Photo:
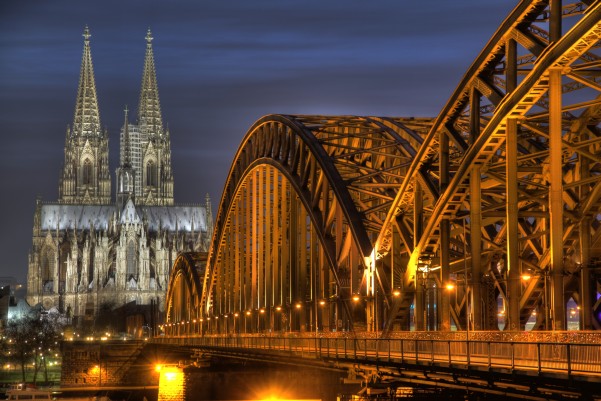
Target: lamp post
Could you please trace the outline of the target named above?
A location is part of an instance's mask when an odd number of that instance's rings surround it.
[[[261,332],[264,330],[265,324],[264,325],[265,309],[260,307],[259,312],[257,319],[257,332]]]
[[[551,316],[551,312],[548,307],[547,282],[548,270],[542,270],[542,268],[539,272],[533,273],[537,276],[542,277],[543,281],[543,297],[542,308],[544,312],[544,319],[545,331],[549,331],[549,321]],[[525,283],[529,283],[532,278],[532,272],[525,272],[520,277]]]
[[[299,333],[301,330],[301,316],[302,310],[301,312],[302,307],[302,303],[299,301],[297,302],[296,302],[294,306],[296,311],[297,311],[296,318],[296,326],[298,326]],[[291,323],[292,325],[292,320]]]

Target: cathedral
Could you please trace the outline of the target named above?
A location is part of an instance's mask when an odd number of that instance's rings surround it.
[[[54,307],[71,317],[78,323],[93,320],[100,310],[111,310],[133,302],[137,305],[154,305],[163,310],[170,269],[178,254],[184,251],[207,252],[212,234],[212,215],[209,195],[205,200],[205,205],[178,205],[174,203],[174,180],[171,165],[170,131],[164,127],[161,113],[150,29],[146,36],[146,50],[136,124],[130,123],[127,107],[120,135],[120,154],[116,177],[115,197],[113,201],[109,161],[108,132],[101,127],[90,45],[90,34],[87,26],[84,32],[84,45],[73,125],[67,128],[64,150],[64,162],[59,181],[59,198],[57,202],[44,202],[37,199],[33,227],[33,244],[28,258],[27,300],[30,305],[41,304],[46,310]]]

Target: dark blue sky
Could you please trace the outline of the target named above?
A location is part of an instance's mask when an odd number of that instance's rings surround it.
[[[117,168],[119,127],[122,123],[124,105],[137,110],[147,28],[151,27],[163,117],[171,130],[176,203],[202,203],[207,192],[211,195],[216,213],[224,182],[238,145],[252,123],[265,114],[340,114],[397,116],[436,116],[477,54],[518,1],[514,0],[431,0],[427,1],[277,0],[176,1],[124,0],[82,1],[10,0],[0,3],[0,189],[0,277],[12,276],[23,282],[26,277],[35,199],[39,194],[45,202],[57,200],[66,126],[72,124],[83,44],[82,31],[87,23],[92,33],[91,44],[102,124],[109,129],[111,172]]]

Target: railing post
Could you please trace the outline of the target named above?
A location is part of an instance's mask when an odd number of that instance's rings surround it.
[[[513,372],[515,369],[515,357],[514,348],[514,344],[515,343],[511,342],[511,368]]]
[[[401,339],[401,345],[400,343],[401,351],[401,363],[405,362],[404,361],[404,339]]]
[[[353,339],[354,355],[354,359],[357,360],[357,339],[355,338]],[[346,345],[346,340],[345,343]]]
[[[490,371],[491,367],[491,342],[489,341],[487,342],[488,354],[488,368]]]
[[[451,362],[451,341],[449,340],[447,340],[448,348],[448,361],[449,367],[450,367],[452,363]]]
[[[431,363],[433,366],[434,360],[434,340],[431,339],[430,341],[431,345]]]
[[[568,343],[566,344],[567,362],[567,370],[568,376],[570,379],[572,371],[571,360],[571,351],[570,344]]]
[[[541,348],[540,350],[541,345],[538,341],[537,343],[537,370],[539,375],[540,375],[542,367],[541,366]]]
[[[367,339],[364,339],[364,359],[367,360]]]
[[[338,359],[338,339],[335,338],[334,341],[335,345],[336,359]]]
[[[344,338],[344,357],[347,358],[347,340],[348,339]]]
[[[418,355],[418,341],[417,339],[413,340],[415,341],[415,362],[417,363],[419,358]]]
[[[392,361],[391,360],[391,340],[389,339],[387,339],[388,349],[388,362]]]
[[[466,358],[467,366],[469,369],[470,363],[470,344],[469,340],[466,340]]]

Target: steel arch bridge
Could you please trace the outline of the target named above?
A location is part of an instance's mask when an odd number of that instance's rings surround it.
[[[342,330],[382,331],[385,336],[393,330],[485,330],[498,328],[500,314],[505,330],[523,330],[527,323],[535,329],[566,330],[569,314],[579,315],[581,330],[601,328],[601,129],[601,62],[599,43],[601,36],[601,1],[575,2],[524,0],[509,14],[465,74],[439,115],[432,119],[341,116],[306,116],[272,115],[261,118],[249,129],[233,160],[219,208],[208,262],[197,282],[192,280],[194,265],[186,262],[173,271],[167,298],[167,331],[188,323],[186,332],[210,333]],[[568,300],[579,307],[568,311]]]

